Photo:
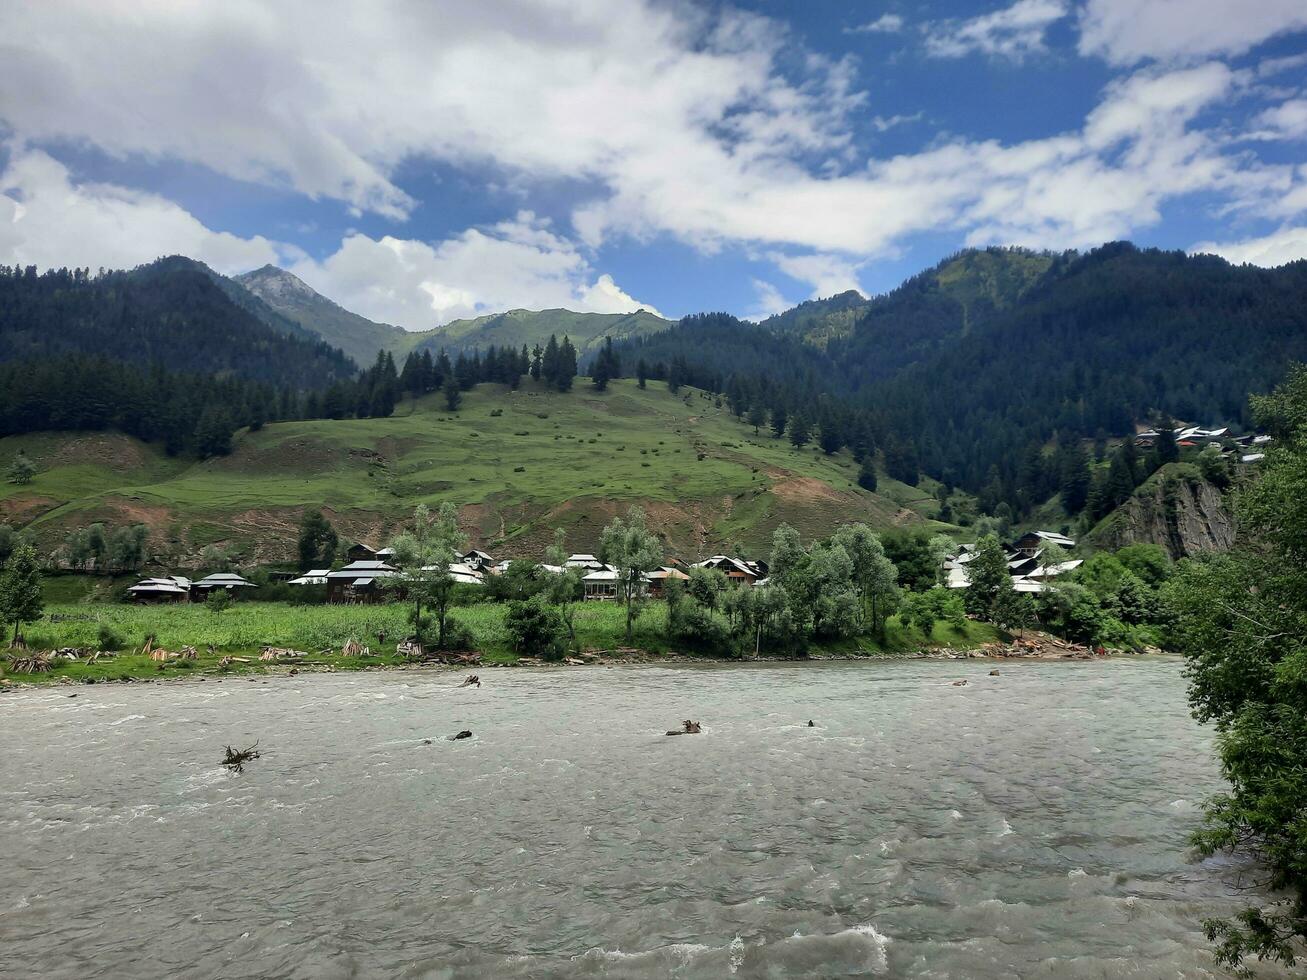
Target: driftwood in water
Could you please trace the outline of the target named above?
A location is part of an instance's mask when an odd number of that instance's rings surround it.
[[[460,685],[460,687],[464,687],[473,686],[480,687],[479,675],[474,674],[468,676]]]
[[[450,741],[466,739],[473,737],[473,733],[469,730],[464,730],[448,737]]]
[[[251,761],[259,758],[260,754],[257,750],[257,742],[245,750],[234,750],[230,745],[226,746],[224,759],[221,764],[237,774],[243,772],[243,766],[245,762]]]
[[[669,736],[688,734],[696,734],[701,733],[701,723],[694,721],[687,720],[683,721],[681,729],[667,731],[665,734]]]

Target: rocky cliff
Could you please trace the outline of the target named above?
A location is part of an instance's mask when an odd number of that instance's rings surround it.
[[[1138,543],[1153,543],[1166,548],[1174,559],[1203,552],[1227,550],[1234,540],[1234,518],[1228,503],[1219,488],[1204,479],[1193,467],[1173,465],[1159,472],[1137,490],[1134,496],[1096,526],[1087,537],[1092,547],[1112,550]]]

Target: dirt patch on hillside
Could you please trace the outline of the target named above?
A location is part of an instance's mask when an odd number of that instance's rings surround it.
[[[58,502],[50,498],[41,496],[19,496],[0,500],[0,522],[17,525],[24,525],[59,506]]]
[[[791,476],[774,482],[771,490],[781,501],[791,504],[814,504],[842,502],[849,499],[849,495],[837,490],[823,481],[808,477]]]
[[[50,467],[93,464],[124,472],[143,467],[149,460],[149,454],[139,442],[124,435],[107,433],[74,436],[61,440],[52,453],[42,460]]]

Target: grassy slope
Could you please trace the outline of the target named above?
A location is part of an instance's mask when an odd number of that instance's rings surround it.
[[[337,606],[297,607],[274,603],[238,603],[218,617],[200,605],[145,607],[117,604],[59,605],[46,611],[61,617],[57,623],[48,618],[24,630],[34,648],[95,647],[101,623],[109,627],[131,648],[139,648],[149,634],[164,648],[175,652],[186,644],[196,646],[200,657],[192,666],[170,661],[165,668],[129,648],[111,660],[94,663],[64,662],[49,675],[10,674],[8,680],[27,682],[169,676],[214,672],[222,655],[256,656],[264,644],[307,651],[313,661],[343,668],[396,664],[395,641],[406,633],[406,606],[395,604],[375,607]],[[891,618],[883,646],[865,637],[813,653],[860,654],[908,653],[932,646],[974,647],[997,638],[992,626],[969,622],[961,632],[939,622],[929,638]],[[583,649],[612,650],[625,647],[623,608],[616,603],[581,603],[576,612],[577,639]],[[503,630],[504,605],[480,604],[456,608],[453,615],[471,628],[486,662],[516,661]],[[666,612],[662,603],[652,602],[636,622],[636,646],[652,655],[675,652],[664,636]],[[339,647],[350,638],[369,646],[377,656],[364,659],[339,657]],[[234,664],[233,672],[264,672],[268,664]],[[386,643],[377,642],[378,630],[386,633]]]
[[[605,522],[634,502],[645,507],[673,553],[692,558],[737,543],[763,554],[776,524],[787,520],[807,536],[822,535],[840,522],[861,520],[879,528],[921,522],[936,510],[929,483],[913,489],[881,476],[879,493],[870,495],[856,486],[856,466],[846,452],[829,458],[812,447],[800,451],[742,424],[701,392],[683,389],[678,398],[656,382],[644,391],[624,380],[600,395],[585,381],[565,395],[527,384],[518,392],[484,386],[468,394],[459,413],[446,413],[440,396],[403,404],[391,419],[281,423],[238,435],[232,456],[196,464],[163,458],[154,448],[116,435],[30,436],[0,440],[0,461],[23,447],[41,470],[30,486],[0,485],[0,515],[49,542],[94,520],[149,523],[156,543],[178,554],[192,554],[206,544],[225,541],[244,547],[247,557],[280,558],[290,555],[300,513],[306,505],[323,505],[348,540],[383,541],[417,502],[457,502],[476,541],[501,554],[539,555],[556,525],[569,528],[569,545],[592,549]]]

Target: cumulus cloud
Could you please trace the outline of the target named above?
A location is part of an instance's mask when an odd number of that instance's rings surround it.
[[[773,283],[756,278],[751,281],[756,294],[756,301],[752,309],[742,317],[747,320],[759,321],[783,312],[795,305],[787,300],[780,291]]]
[[[894,251],[915,232],[947,230],[972,243],[1010,242],[1058,248],[1096,244],[1155,223],[1165,201],[1202,192],[1228,208],[1281,209],[1273,220],[1286,221],[1296,192],[1290,166],[1259,163],[1198,124],[1199,112],[1249,90],[1221,63],[1139,70],[1109,86],[1083,125],[1027,141],[943,139],[918,153],[859,159],[853,132],[872,115],[850,62],[805,52],[777,21],[730,8],[633,0],[520,0],[516,3],[380,0],[365,7],[326,0],[232,0],[224,5],[157,3],[146,18],[132,5],[68,0],[59,4],[19,4],[6,11],[6,40],[0,43],[0,117],[21,139],[86,142],[114,155],[183,159],[231,176],[331,198],[400,221],[415,207],[394,175],[435,160],[529,192],[542,182],[560,180],[586,190],[565,231],[518,219],[429,243],[402,234],[349,237],[334,256],[306,265],[305,278],[369,315],[413,326],[508,304],[613,307],[634,301],[590,264],[593,252],[614,238],[670,236],[706,252],[732,245],[845,263],[837,276],[804,278],[810,284],[856,283],[856,264]],[[1188,54],[1210,43],[1191,22],[1224,24],[1235,48],[1293,27],[1300,4],[1265,0],[1234,18],[1203,16],[1201,0],[1158,0],[1139,9],[1123,0],[1088,0],[1082,45],[1117,61],[1164,56],[1172,27]],[[1020,0],[1006,8],[937,30],[940,55],[966,49],[1015,58],[1041,49],[1047,29],[1066,13],[1069,0]],[[276,250],[260,240],[204,238],[207,248]],[[1140,39],[1115,20],[1127,6],[1141,18]],[[144,195],[137,202],[166,212],[169,202]]]
[[[885,13],[878,18],[860,25],[843,29],[845,34],[876,33],[896,33],[901,31],[905,25],[905,21],[902,16],[891,13]]]
[[[9,163],[0,176],[0,263],[52,267],[124,268],[146,263],[166,254],[183,253],[223,272],[240,271],[296,255],[299,251],[261,237],[245,238],[209,229],[186,210],[157,195],[103,183],[76,183],[66,167],[44,152],[11,145]]]
[[[767,257],[779,270],[792,278],[813,286],[810,298],[828,297],[851,290],[861,291],[856,264],[840,256],[825,254],[790,255],[773,252]]]
[[[1015,4],[1001,10],[964,21],[950,21],[927,25],[926,50],[929,55],[940,58],[955,58],[974,53],[1017,60],[1045,50],[1045,35],[1049,27],[1068,14],[1067,0],[1017,0]]]
[[[561,237],[530,212],[521,212],[514,218],[483,229],[473,228],[440,242],[430,243],[385,236],[377,240],[358,233],[348,236],[337,251],[321,262],[306,258],[290,267],[292,272],[342,306],[374,320],[398,324],[412,330],[428,329],[451,320],[518,307],[535,309],[562,308],[585,312],[626,313],[642,308],[657,313],[656,309],[629,296],[606,274],[596,275],[574,244]]]
[[[1215,55],[1238,55],[1272,37],[1307,28],[1307,6],[1300,0],[1259,0],[1234,7],[1226,0],[1089,0],[1080,15],[1080,53],[1099,56],[1116,65],[1130,65],[1148,59],[1168,61],[1200,59]]]
[[[1293,98],[1267,109],[1258,114],[1253,123],[1257,128],[1252,135],[1253,138],[1267,140],[1290,140],[1307,138],[1307,98]]]
[[[1196,244],[1190,251],[1194,253],[1217,254],[1237,264],[1246,263],[1266,267],[1275,267],[1307,257],[1307,227],[1284,227],[1269,235],[1241,241],[1221,243],[1207,242]]]

